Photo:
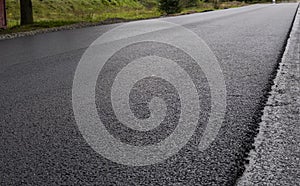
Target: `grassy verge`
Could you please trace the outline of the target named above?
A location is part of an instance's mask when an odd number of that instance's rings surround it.
[[[114,20],[120,21],[121,20],[131,20],[144,19],[158,17],[162,15],[157,8],[157,0],[81,0],[32,0],[35,24],[23,26],[19,26],[20,14],[20,7],[19,0],[7,0],[7,7],[8,29],[4,30],[0,30],[0,34],[4,34],[29,31],[46,28],[58,27],[78,23],[96,23],[100,22],[107,23],[111,23],[115,22]],[[209,11],[210,10],[221,9],[242,6],[246,4],[237,2],[228,2],[219,4],[217,8],[213,3],[205,3],[201,2],[197,7],[184,8],[181,14]]]
[[[64,26],[78,23],[75,21],[40,21],[30,25],[20,26],[18,25],[12,26],[5,30],[0,30],[0,34],[6,34],[22,32],[31,31],[47,28],[51,28]]]
[[[247,5],[247,4],[243,2],[238,2],[234,1],[232,2],[224,2],[217,5],[216,5],[212,3],[201,3],[196,7],[194,7],[184,8],[182,12],[180,13],[183,14],[197,13],[211,11],[215,10],[222,9],[234,8],[243,6]]]

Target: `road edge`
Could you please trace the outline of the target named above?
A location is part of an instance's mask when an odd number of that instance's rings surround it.
[[[92,23],[94,22],[84,22],[61,26],[57,27],[47,28],[43,28],[35,30],[29,31],[20,32],[4,34],[0,34],[0,41],[13,39],[22,37],[33,36],[41,34],[62,31],[72,30],[91,27],[107,25],[111,25],[116,24],[129,22],[154,19],[168,17],[174,17],[187,15],[192,14],[199,14],[214,11],[227,10],[225,9],[218,9],[214,10],[206,10],[199,12],[185,12],[177,14],[163,15],[159,16],[155,16],[147,18],[135,19],[124,19],[114,18],[98,22]],[[249,6],[255,5],[253,4],[247,4],[247,5],[236,7],[229,8],[227,9],[231,9]]]
[[[265,105],[259,126],[259,131],[256,137],[253,146],[255,147],[250,152],[247,159],[249,164],[245,165],[246,169],[241,177],[237,181],[236,185],[240,186],[259,185],[264,185],[268,184],[277,185],[283,185],[300,182],[291,175],[283,177],[283,171],[291,172],[291,168],[298,176],[299,166],[297,170],[297,163],[299,163],[299,158],[294,150],[300,151],[299,144],[299,131],[295,130],[295,126],[299,120],[300,116],[300,96],[299,92],[300,82],[300,57],[300,14],[299,3],[295,15],[295,16],[282,58],[268,98],[266,105]],[[290,153],[290,157],[284,157],[285,161],[280,159],[284,153]],[[285,147],[293,148],[291,152],[285,151]],[[287,133],[288,134],[293,136],[286,137]],[[292,135],[294,130],[297,134]]]

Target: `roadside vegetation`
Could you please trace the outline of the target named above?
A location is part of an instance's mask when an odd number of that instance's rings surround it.
[[[151,18],[171,14],[184,14],[222,9],[242,6],[246,4],[244,1],[228,1],[224,2],[219,0],[31,0],[32,4],[33,23],[21,25],[20,12],[20,0],[6,0],[7,15],[8,23],[8,29],[1,31],[0,29],[0,34],[33,30],[43,28],[48,28],[84,22],[92,23],[96,23],[100,22],[105,23],[110,23],[115,21],[122,21]]]

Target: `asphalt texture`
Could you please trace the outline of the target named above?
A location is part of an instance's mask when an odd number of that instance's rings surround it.
[[[108,131],[125,143],[140,146],[154,144],[162,140],[174,130],[180,111],[179,96],[173,86],[162,79],[150,78],[138,82],[130,94],[131,108],[137,118],[145,119],[151,114],[147,104],[151,98],[158,96],[165,100],[168,109],[166,118],[159,129],[155,128],[147,133],[131,130],[118,123],[113,115],[106,91],[108,84],[102,79],[118,71],[118,60],[121,66],[135,56],[156,54],[178,60],[196,81],[196,88],[201,98],[201,110],[198,128],[187,144],[179,152],[161,163],[147,166],[128,166],[115,163],[103,157],[91,148],[78,129],[72,107],[72,88],[75,71],[83,53],[92,42],[104,33],[122,24],[102,26],[51,33],[0,41],[0,124],[1,128],[0,157],[0,185],[171,185],[234,185],[237,179],[244,172],[245,157],[252,146],[267,94],[270,89],[275,70],[278,66],[298,4],[266,4],[176,17],[161,18],[161,20],[179,24],[192,31],[204,40],[217,57],[224,75],[227,94],[227,106],[225,119],[215,141],[204,151],[199,151],[197,147],[210,110],[210,95],[207,80],[199,67],[193,65],[193,60],[177,48],[159,43],[145,42],[125,47],[110,59],[110,64],[103,69],[97,82],[96,93],[96,103],[99,115],[107,123],[106,127]]]
[[[249,157],[250,162],[243,176],[240,180],[238,185],[243,185],[247,186],[254,185],[272,185],[276,186],[287,185],[300,185],[300,130],[300,74],[300,11],[299,9],[293,26],[281,64],[272,88],[271,94],[266,105],[260,126],[260,131],[255,140],[255,150],[252,150]]]

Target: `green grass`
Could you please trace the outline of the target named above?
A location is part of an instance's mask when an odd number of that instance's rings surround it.
[[[163,14],[157,10],[157,0],[32,0],[33,8],[34,24],[24,26],[20,26],[20,7],[19,0],[7,0],[7,8],[8,30],[0,30],[0,34],[20,32],[46,28],[57,27],[82,22],[89,22],[93,23],[98,22],[102,22],[106,20],[131,20],[151,18],[160,16]],[[215,9],[212,3],[201,3],[196,7],[186,8],[181,12],[184,13],[201,12]],[[225,4],[230,7],[229,2]],[[237,6],[241,6],[241,4],[234,4]],[[222,8],[227,8],[223,6]]]
[[[51,21],[82,22],[93,22],[102,21],[106,19],[114,18],[133,19],[147,18],[149,17],[158,16],[159,12],[154,8],[147,8],[143,5],[137,1],[133,0],[67,0],[32,0],[33,4],[33,13],[35,22]],[[19,25],[20,15],[19,9],[20,7],[19,0],[7,0],[7,9],[8,27],[10,28]]]
[[[182,11],[183,14],[193,13],[202,12],[211,11],[221,9],[225,9],[239,7],[244,6],[247,4],[243,2],[232,1],[234,2],[225,2],[221,3],[216,6],[215,7],[213,3],[199,3],[198,6],[194,7],[192,7],[184,8]]]

